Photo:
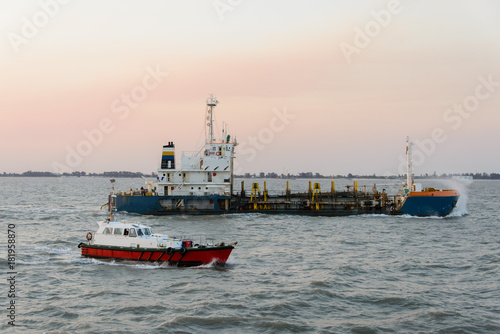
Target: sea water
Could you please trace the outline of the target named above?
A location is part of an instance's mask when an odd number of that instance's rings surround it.
[[[447,218],[371,215],[343,217],[310,217],[286,215],[242,214],[211,216],[143,216],[121,213],[115,215],[118,220],[143,223],[153,227],[155,232],[176,235],[210,235],[223,242],[239,242],[224,268],[209,266],[179,268],[162,264],[90,259],[81,257],[77,244],[85,240],[86,232],[97,230],[96,221],[105,218],[105,209],[99,209],[106,201],[111,186],[106,178],[0,178],[0,196],[1,248],[0,271],[4,274],[1,285],[1,330],[23,333],[317,333],[500,333],[500,181],[475,181],[468,185],[449,181],[425,180],[424,186],[458,189],[462,194],[456,210]],[[9,226],[14,227],[15,265],[12,271],[8,264]],[[144,180],[118,179],[115,187],[126,190],[143,186]],[[269,192],[280,193],[286,189],[286,180],[266,180]],[[387,180],[358,180],[359,184],[388,183],[382,187],[392,194],[397,187]],[[304,180],[290,180],[292,191],[307,191],[308,183]],[[9,325],[9,304],[13,299],[15,303],[15,327]],[[9,297],[9,274],[15,272],[15,298]],[[336,190],[345,190],[352,180],[336,181]],[[263,180],[245,180],[246,191],[250,192],[251,182],[259,182],[262,192]],[[330,191],[331,180],[321,180],[322,191]],[[235,181],[235,191],[239,191],[239,180]]]

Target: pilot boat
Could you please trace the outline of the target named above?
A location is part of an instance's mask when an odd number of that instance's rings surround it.
[[[151,227],[144,225],[114,221],[112,213],[112,200],[110,204],[110,217],[98,223],[99,227],[95,233],[88,232],[86,236],[87,242],[81,242],[78,246],[81,250],[81,255],[85,257],[156,262],[165,262],[169,264],[180,266],[196,266],[209,264],[220,265],[225,265],[237,242],[226,244],[222,242],[215,244],[212,239],[206,237],[198,242],[184,238],[171,237],[167,235],[153,233]]]

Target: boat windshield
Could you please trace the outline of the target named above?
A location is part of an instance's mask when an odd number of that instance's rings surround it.
[[[139,236],[143,236],[143,234],[142,229],[139,229],[138,227],[137,231],[137,235]]]
[[[151,236],[151,229],[149,228],[145,228],[144,230],[144,234],[149,236],[150,234]]]

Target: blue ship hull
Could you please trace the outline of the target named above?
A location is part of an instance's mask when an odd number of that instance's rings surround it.
[[[381,214],[388,213],[386,207],[346,207],[342,205],[335,207],[324,208],[317,210],[308,206],[298,204],[293,208],[286,209],[282,207],[274,207],[253,209],[251,205],[247,205],[248,201],[233,201],[231,206],[231,197],[227,196],[212,195],[208,196],[132,196],[116,195],[113,205],[117,211],[147,215],[209,215],[231,213],[251,213],[274,214],[306,215],[311,216],[342,216],[366,214]],[[170,208],[166,208],[161,202],[168,201],[172,203],[178,203],[183,200],[184,205],[179,207],[174,206]]]
[[[451,213],[451,212],[456,205],[459,199],[459,195],[451,196],[420,196],[411,196],[406,199],[401,209],[396,212],[398,214],[405,214],[415,216],[445,216]]]
[[[168,215],[191,214],[210,214],[225,213],[229,207],[230,196],[211,195],[205,196],[133,196],[117,195],[114,199],[114,206],[117,211],[125,211],[130,213],[134,213],[146,215]]]
[[[372,205],[365,200],[351,198],[348,205],[341,202],[324,202],[317,206],[307,201],[288,202],[281,199],[277,201],[263,202],[256,206],[247,198],[216,195],[198,196],[137,196],[117,195],[113,198],[115,210],[146,215],[208,215],[230,213],[256,213],[302,215],[315,216],[341,216],[367,214],[387,214],[398,215],[405,214],[415,216],[446,216],[454,209],[459,197],[458,191],[452,194],[441,192],[426,192],[422,193],[411,193],[398,210],[391,205],[384,206],[378,205]]]

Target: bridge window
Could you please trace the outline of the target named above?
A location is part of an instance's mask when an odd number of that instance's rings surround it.
[[[137,236],[135,228],[131,228],[130,230],[129,237],[135,237]]]
[[[121,228],[114,228],[114,233],[112,234],[117,235],[123,235],[123,229]]]

